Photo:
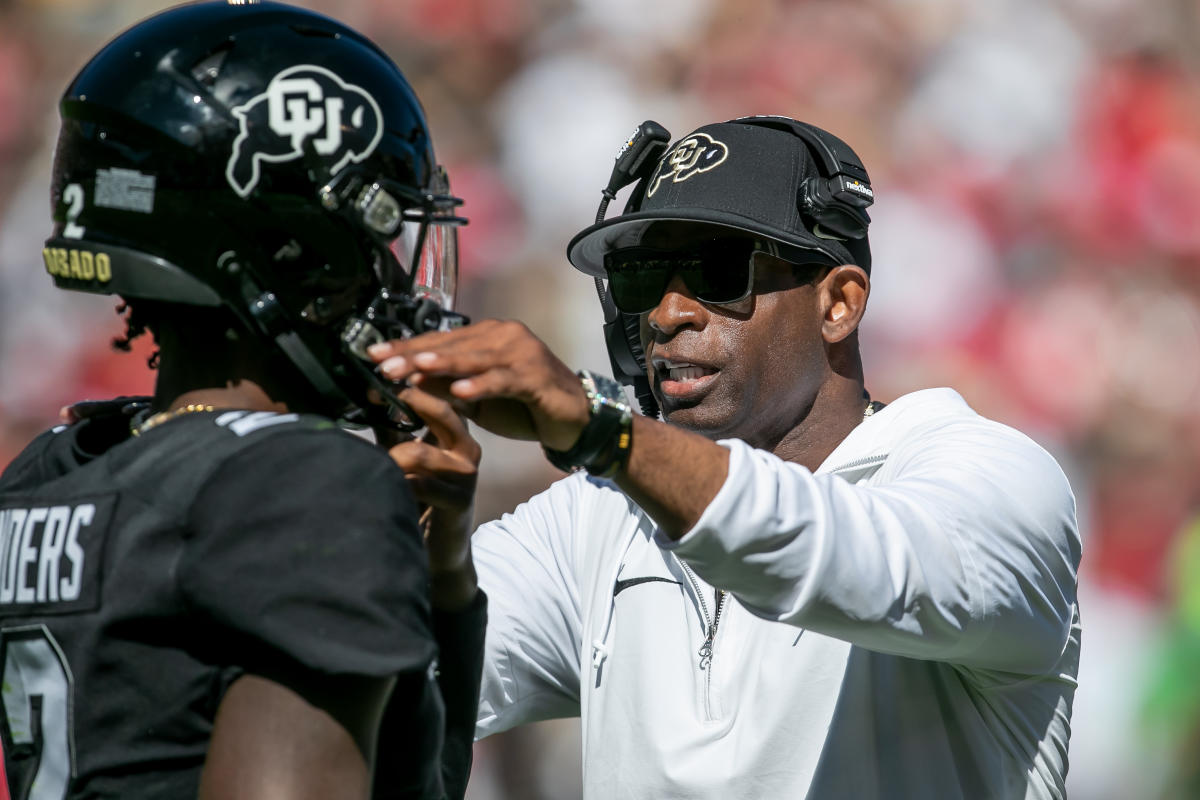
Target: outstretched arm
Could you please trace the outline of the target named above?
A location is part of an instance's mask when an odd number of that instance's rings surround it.
[[[370,350],[384,375],[393,380],[405,380],[449,401],[483,427],[508,438],[537,440],[550,449],[567,450],[575,443],[589,419],[588,402],[578,377],[523,325],[512,321],[486,320],[461,329],[377,345]],[[696,523],[725,480],[728,469],[728,450],[698,435],[639,415],[634,420],[633,443],[626,466],[614,478],[618,485],[652,517],[666,536],[677,540]]]
[[[710,583],[730,591],[758,615],[829,634],[874,649],[922,658],[943,658],[1019,671],[1040,669],[1056,659],[1071,626],[1078,547],[1070,489],[1054,461],[1028,440],[982,423],[969,425],[965,434],[947,429],[943,446],[921,450],[886,487],[859,487],[739,445],[747,456],[731,476],[731,449],[659,422],[638,417],[627,465],[614,479],[655,521],[667,540],[679,542],[677,552]],[[569,449],[588,420],[588,403],[575,375],[521,324],[510,322],[485,322],[462,330],[389,343],[374,350],[386,376],[408,380],[450,399],[482,425],[509,437],[535,438],[554,450]],[[1014,507],[1011,497],[1027,498]]]

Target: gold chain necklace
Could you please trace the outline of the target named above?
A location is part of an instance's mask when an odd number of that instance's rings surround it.
[[[203,412],[210,412],[214,410],[214,406],[206,404],[189,404],[177,409],[160,412],[149,417],[139,424],[131,425],[131,435],[139,436],[151,429],[158,426],[167,421],[188,413]]]

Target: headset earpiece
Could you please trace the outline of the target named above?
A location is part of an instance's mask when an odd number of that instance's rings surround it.
[[[799,204],[801,212],[829,233],[844,239],[860,239],[865,236],[870,219],[865,210],[865,206],[857,203],[858,198],[853,196],[848,200],[844,197],[836,196],[831,190],[831,180],[825,178],[809,177],[802,182],[799,193]]]
[[[653,418],[658,418],[660,410],[653,394],[646,367],[645,353],[641,344],[640,333],[640,318],[636,315],[620,313],[620,318],[624,328],[625,340],[628,351],[638,368],[637,374],[628,376],[643,413],[647,416]]]
[[[810,177],[803,182],[799,191],[798,206],[802,214],[834,236],[845,239],[863,239],[866,235],[870,219],[866,210],[873,202],[874,196],[866,170],[861,161],[849,146],[836,136],[809,124],[782,117],[763,116],[741,118],[730,121],[774,129],[793,134],[803,141],[818,164],[819,177]]]
[[[603,327],[606,347],[609,355],[614,378],[623,384],[632,386],[644,415],[654,418],[659,417],[659,409],[653,395],[647,374],[644,351],[640,342],[640,323],[637,316],[623,313],[617,309],[608,295],[604,294],[601,299],[605,320]]]

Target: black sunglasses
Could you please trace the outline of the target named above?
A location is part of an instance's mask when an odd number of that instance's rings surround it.
[[[609,281],[609,292],[616,307],[625,314],[644,314],[657,306],[674,276],[680,276],[691,293],[702,302],[718,305],[735,303],[748,297],[754,289],[754,267],[758,256],[775,255],[764,243],[751,239],[724,238],[683,250],[669,250],[643,247],[625,248],[607,253],[604,257],[604,265]],[[832,264],[815,256],[802,262],[784,261],[795,266],[810,264],[818,268]]]

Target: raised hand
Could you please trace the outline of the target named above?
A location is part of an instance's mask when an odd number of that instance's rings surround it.
[[[423,517],[432,581],[432,599],[435,606],[445,609],[456,609],[466,606],[475,595],[475,576],[470,553],[470,539],[473,528],[474,499],[481,453],[478,443],[471,437],[466,424],[448,402],[419,388],[409,387],[398,395],[426,422],[427,434],[419,439],[411,439],[389,446],[388,453],[403,470],[416,498],[426,509]]]
[[[451,331],[426,334],[406,340],[397,340],[373,346],[369,351],[385,377],[412,385],[447,400],[482,427],[506,438],[537,440],[551,449],[569,450],[589,420],[589,405],[577,375],[523,324],[513,321],[487,320]]]

